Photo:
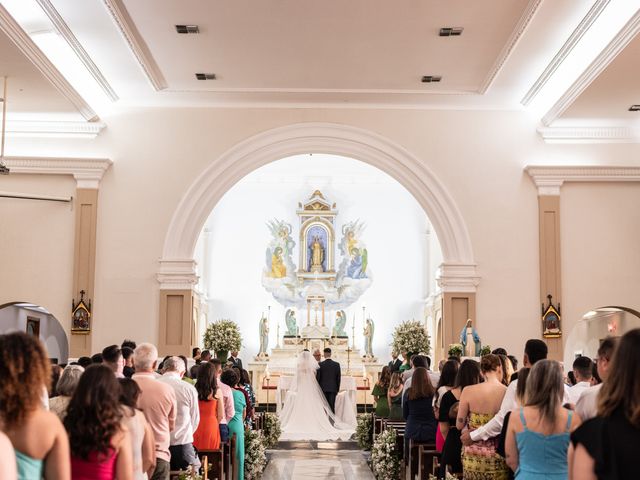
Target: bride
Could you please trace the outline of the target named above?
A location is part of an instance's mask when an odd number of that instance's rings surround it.
[[[316,379],[316,372],[319,367],[318,363],[307,349],[298,356],[297,370],[280,415],[282,430],[280,440],[290,441],[309,440],[319,441],[336,440],[347,440],[353,435],[354,431],[350,426],[340,422],[331,410],[323,393]]]

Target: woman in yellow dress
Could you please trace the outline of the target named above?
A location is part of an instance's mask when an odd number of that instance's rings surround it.
[[[276,278],[282,278],[286,277],[286,267],[283,262],[282,255],[282,248],[278,246],[274,250],[272,255],[271,270],[271,277]]]

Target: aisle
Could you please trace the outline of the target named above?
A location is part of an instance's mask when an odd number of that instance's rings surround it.
[[[270,461],[262,477],[263,480],[286,480],[315,479],[348,480],[355,479],[374,480],[373,475],[365,460],[362,452],[358,450],[326,450],[297,449],[293,450],[274,450],[270,452]]]

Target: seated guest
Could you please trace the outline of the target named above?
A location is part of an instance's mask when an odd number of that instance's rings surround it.
[[[157,380],[173,388],[176,399],[176,415],[175,426],[170,436],[170,451],[171,455],[170,466],[171,470],[186,470],[190,465],[196,468],[200,468],[200,462],[193,447],[194,435],[200,421],[200,413],[198,405],[198,394],[195,387],[181,380],[185,372],[185,364],[181,358],[173,356],[165,359],[164,364],[163,375]]]
[[[17,480],[16,457],[11,442],[5,434],[0,431],[0,478],[8,480]]]
[[[232,389],[235,414],[228,424],[229,432],[230,436],[236,435],[235,453],[238,470],[237,480],[244,480],[244,459],[245,455],[244,448],[244,420],[246,413],[246,405],[244,395],[236,388],[239,381],[239,377],[233,369],[225,369],[221,375],[221,381],[226,385]]]
[[[590,358],[585,356],[578,356],[573,363],[573,371],[575,379],[575,384],[569,388],[568,393],[570,404],[575,406],[582,393],[587,389],[591,387],[592,375],[592,362]]]
[[[550,360],[541,360],[532,367],[527,379],[525,406],[511,412],[505,445],[506,459],[509,466],[515,473],[516,480],[554,479],[566,479],[568,471],[567,462],[567,454],[570,433],[580,424],[579,416],[562,407],[564,389],[562,370],[558,362]]]
[[[247,370],[242,369],[240,372],[240,378],[239,387],[247,393],[248,404],[252,407],[248,408],[248,412],[246,416],[245,423],[248,428],[252,428],[255,415],[256,401],[255,393],[251,384],[249,374]]]
[[[121,349],[116,345],[112,345],[103,349],[102,354],[104,364],[111,368],[117,378],[124,378],[123,370],[124,366],[124,363]]]
[[[618,339],[614,337],[607,337],[601,344],[597,351],[596,364],[599,376],[603,383],[584,390],[577,401],[575,410],[580,416],[583,422],[597,415],[597,398],[603,384],[607,381],[610,370],[611,361]]]
[[[402,403],[403,386],[401,373],[396,370],[391,376],[388,392],[387,394],[389,407],[389,420],[403,420]]]
[[[153,432],[144,415],[136,406],[141,391],[137,383],[131,379],[125,378],[119,379],[120,387],[120,393],[119,400],[123,410],[123,424],[128,429],[131,442],[133,473],[135,480],[145,480],[152,475],[155,468],[155,445]]]
[[[587,421],[571,435],[572,444],[569,454],[570,480],[617,479],[638,478],[638,467],[636,463],[640,449],[640,373],[640,329],[635,329],[628,332],[620,338],[611,360],[608,376],[601,388],[598,400],[598,416]]]
[[[60,419],[62,421],[66,415],[67,407],[71,398],[84,371],[84,368],[78,365],[68,365],[64,370],[58,382],[57,388],[58,396],[49,400],[49,410],[57,415]]]
[[[51,380],[50,371],[50,363],[42,344],[36,337],[18,332],[0,336],[0,424],[13,445],[17,465],[18,479],[38,479],[42,478],[63,479],[70,479],[69,445],[68,439],[63,426],[58,417],[42,407],[41,396]]]
[[[176,407],[176,401],[175,394],[172,388],[156,379],[155,372],[158,362],[158,353],[155,345],[144,343],[137,347],[134,353],[134,363],[136,372],[132,378],[142,390],[138,400],[138,406],[143,412],[154,433],[156,464],[151,480],[168,480],[170,475],[170,432],[175,429]]]
[[[122,347],[121,351],[124,364],[122,372],[126,378],[131,378],[135,372],[133,364],[133,357],[134,351],[129,347]]]
[[[434,396],[434,401],[433,405],[436,418],[440,417],[439,410],[443,395],[454,387],[457,374],[459,367],[459,363],[454,361],[446,361],[443,366],[441,373],[440,379],[436,388],[436,392]],[[441,453],[444,443],[444,437],[441,432],[440,426],[438,426],[436,438],[436,450]]]
[[[64,422],[69,438],[71,453],[71,471],[73,480],[133,480],[133,473],[131,442],[128,431],[122,424],[122,411],[119,404],[120,387],[111,369],[105,365],[92,365],[85,370],[70,402]]]
[[[376,403],[375,410],[376,416],[383,418],[388,418],[389,414],[389,405],[387,396],[390,382],[390,370],[388,366],[384,366],[379,379],[373,387],[372,394]]]
[[[200,421],[193,435],[194,438],[193,443],[197,450],[216,450],[220,448],[221,439],[219,426],[220,422],[224,417],[224,408],[222,392],[218,387],[216,376],[215,366],[211,363],[203,363],[198,371],[198,377],[195,386],[197,393],[197,403],[199,410]]]
[[[423,367],[417,367],[413,373],[411,387],[405,391],[403,401],[403,416],[406,421],[405,434],[405,458],[408,458],[409,439],[421,442],[435,443],[437,423],[432,406],[435,390],[429,378],[427,369]]]

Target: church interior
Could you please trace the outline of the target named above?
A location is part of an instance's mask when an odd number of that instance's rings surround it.
[[[233,349],[214,350],[207,333],[217,321],[231,320],[242,339],[236,355],[242,360],[261,412],[282,409],[300,352],[332,349],[348,392],[336,400],[355,428],[357,415],[377,409],[372,391],[397,347],[395,332],[403,322],[417,322],[428,338],[428,349],[395,352],[409,365],[407,354],[427,354],[433,372],[460,346],[462,358],[480,358],[483,347],[503,349],[522,361],[526,341],[538,338],[567,373],[578,356],[596,359],[606,337],[620,337],[640,327],[640,83],[640,0],[488,0],[481,2],[413,0],[401,4],[378,0],[249,2],[143,0],[0,0],[0,80],[3,107],[0,152],[0,335],[23,332],[40,339],[52,363],[65,366],[127,340],[155,345],[159,356],[185,355],[191,364],[195,347],[226,358]],[[307,460],[322,470],[337,462],[343,478],[382,478],[346,450],[315,460],[285,448],[271,453],[263,478],[300,478]]]

